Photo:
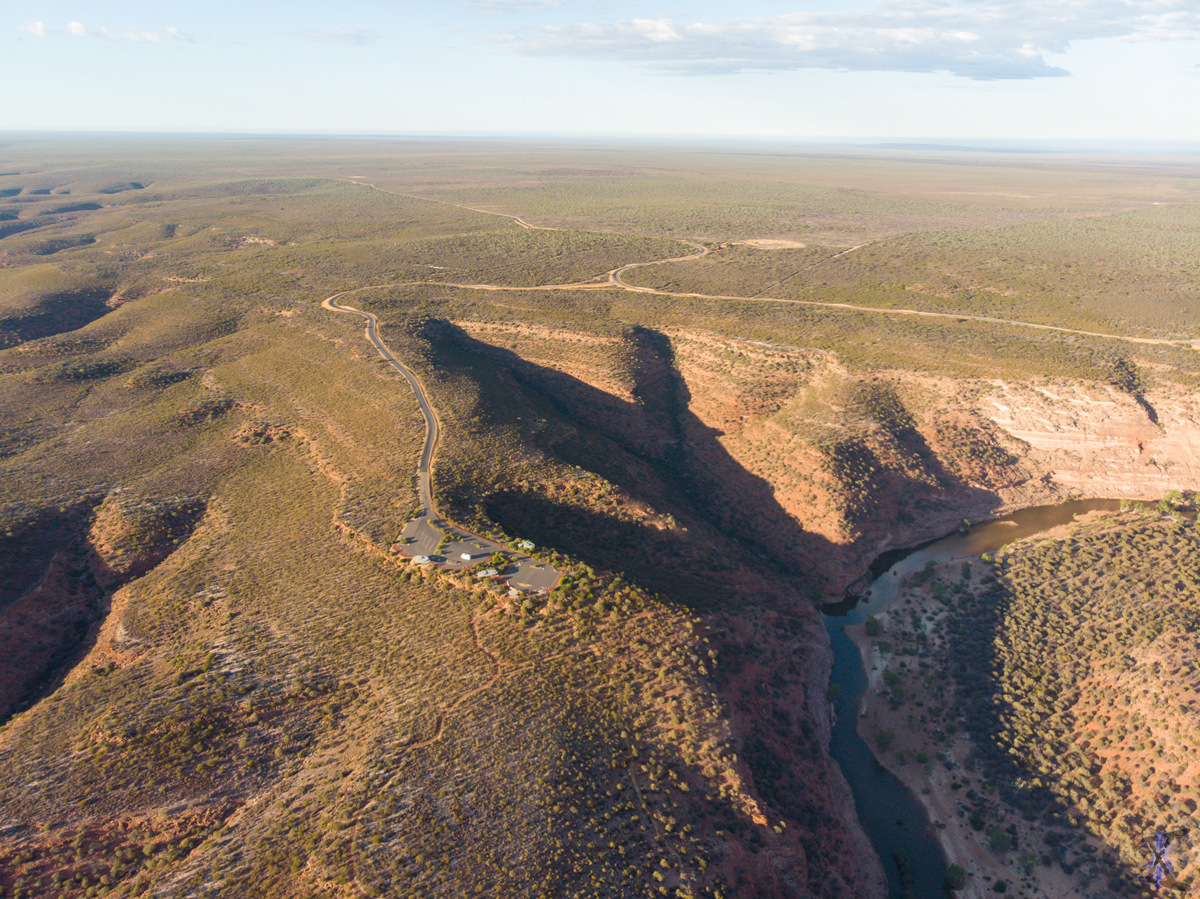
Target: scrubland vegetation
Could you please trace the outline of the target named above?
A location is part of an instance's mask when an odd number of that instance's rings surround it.
[[[1058,201],[964,200],[967,182],[921,164],[646,153],[636,158],[578,149],[568,166],[555,154],[427,144],[267,143],[240,158],[204,144],[112,141],[100,162],[91,146],[12,141],[0,154],[0,619],[0,786],[3,895],[431,896],[867,895],[873,880],[827,748],[820,624],[810,601],[829,580],[817,563],[917,509],[938,511],[1007,482],[1018,450],[972,419],[937,419],[906,377],[1066,377],[1140,391],[1197,382],[1193,351],[1002,326],[763,302],[755,294],[974,313],[1011,291],[1011,318],[1186,338],[1193,215],[1188,176],[1172,175],[1171,207],[1139,207],[1144,172],[1102,178],[1104,189]],[[384,285],[346,300],[378,314],[384,340],[424,381],[444,427],[433,480],[442,514],[485,536],[532,539],[564,578],[549,595],[509,597],[472,578],[414,568],[387,550],[417,506],[413,475],[425,427],[407,384],[372,354],[356,324],[319,308],[333,292]],[[1163,778],[1186,789],[1189,759],[1164,741],[1188,738],[1185,723],[1136,723],[1111,695],[1083,692],[1128,730],[1121,738],[1054,730],[1072,767],[1037,772],[1042,791],[1112,833],[1111,804],[1077,796],[1087,752],[1109,739],[1113,788],[1155,822]],[[612,288],[535,290],[690,251],[677,237],[708,242],[706,258],[628,271],[629,282],[744,299],[651,295]],[[1012,557],[995,582],[1015,608],[1040,571]],[[1144,524],[1144,537],[1186,547],[1190,525]],[[1022,712],[1004,707],[984,724],[1019,741]],[[1004,168],[990,183],[1047,184],[1046,172]],[[1181,618],[1158,616],[1160,628],[1138,651],[1171,644]],[[776,251],[722,243],[764,237],[810,244]],[[1053,170],[1052,184],[1096,177],[1083,163]],[[1125,538],[1097,535],[1088,552],[1120,556]],[[1077,262],[1051,279],[1053,238]],[[1114,632],[1142,641],[1142,624],[1114,616]],[[1184,676],[1185,659],[1161,657],[1162,676]],[[566,230],[532,230],[480,209]],[[1015,679],[1002,653],[990,678]]]
[[[1200,597],[1192,563],[1198,537],[1189,502],[1177,492],[1153,507],[1126,502],[1127,511],[1100,514],[1044,537],[1024,540],[973,563],[930,564],[908,580],[884,627],[872,618],[865,628],[885,663],[880,688],[890,700],[891,715],[907,720],[906,733],[895,749],[896,731],[882,727],[875,732],[878,749],[902,767],[944,768],[972,829],[985,833],[994,857],[1020,879],[1018,894],[1049,866],[1109,895],[1142,895],[1134,875],[1148,859],[1144,840],[1159,832],[1183,831],[1170,856],[1182,881],[1194,876],[1197,736],[1192,708],[1197,691],[1195,629],[1200,619]]]
[[[627,279],[630,283],[672,291],[839,303],[993,317],[1100,332],[1183,340],[1191,339],[1200,297],[1196,293],[1195,247],[1200,238],[1200,222],[1191,208],[1163,207],[1102,218],[1060,221],[980,230],[923,233],[881,240],[840,253],[825,247],[788,250],[723,249],[704,259],[634,270]]]
[[[996,557],[994,584],[965,598],[952,639],[964,649],[955,671],[967,720],[986,753],[984,763],[1009,768],[1016,774],[1007,798],[1031,815],[1044,815],[1048,825],[1086,828],[1114,849],[1125,869],[1138,866],[1145,854],[1142,839],[1158,830],[1191,829],[1198,795],[1195,764],[1200,738],[1192,711],[1197,683],[1195,631],[1200,621],[1200,586],[1191,561],[1200,547],[1194,520],[1132,511],[1075,530],[1069,536],[1015,546]],[[1194,873],[1187,840],[1174,857],[1182,879]],[[988,662],[977,666],[966,661],[981,656]]]

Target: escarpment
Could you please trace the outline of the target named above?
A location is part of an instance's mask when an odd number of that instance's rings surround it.
[[[904,372],[850,373],[833,354],[682,329],[635,329],[607,336],[465,322],[444,332],[548,400],[567,418],[620,445],[640,464],[656,466],[658,478],[630,477],[628,502],[662,502],[651,482],[669,481],[676,495],[686,495],[710,527],[759,556],[819,581],[823,591],[835,595],[855,580],[878,553],[938,536],[968,520],[979,520],[1015,507],[1059,501],[1069,494],[1133,497],[1200,487],[1200,405],[1184,390],[1170,386],[1137,398],[1104,383],[1047,379],[1012,382],[953,380]]]
[[[678,365],[677,342],[665,333],[633,328],[613,342],[559,334],[571,364],[554,366],[547,333],[525,343],[512,329],[475,328],[438,325],[431,333],[435,345],[447,342],[479,363],[476,376],[503,383],[510,412],[552,408],[527,429],[528,450],[570,462],[566,483],[523,480],[503,485],[483,500],[481,512],[500,527],[624,577],[701,617],[719,660],[710,672],[715,692],[723,698],[739,750],[738,779],[756,809],[750,832],[739,826],[727,838],[719,868],[727,883],[741,883],[736,895],[883,896],[883,875],[855,821],[853,800],[841,773],[827,753],[829,714],[824,692],[831,660],[817,609],[810,599],[818,586],[793,548],[824,539],[808,535],[774,500],[768,482],[744,469],[720,443],[721,433],[700,420],[692,410],[693,395]],[[625,385],[616,397],[583,379],[594,375],[599,356],[616,363],[596,382]],[[504,346],[489,345],[480,338],[503,334]]]
[[[506,526],[526,530],[548,522],[537,538],[638,577],[641,568],[694,576],[691,591],[680,592],[679,577],[645,581],[694,599],[722,640],[721,686],[762,808],[792,824],[820,819],[843,848],[861,839],[839,773],[827,757],[829,708],[820,689],[828,681],[829,663],[824,633],[811,625],[809,596],[844,592],[882,550],[914,544],[1013,508],[1060,501],[1074,495],[1143,497],[1199,487],[1200,407],[1186,392],[1170,387],[1136,396],[1104,383],[1049,378],[1017,382],[952,380],[904,372],[850,373],[830,354],[676,328],[657,332],[640,329],[587,344],[584,334],[542,333],[533,341],[516,326],[504,327],[504,348],[488,344],[502,330],[466,323],[455,340],[549,402],[573,425],[558,440],[577,446],[571,458],[588,472],[600,458],[611,462],[599,484],[572,491],[573,514],[563,513],[562,498],[496,494],[487,510]],[[863,896],[878,888],[871,868],[856,880]],[[837,866],[808,854],[793,871]],[[731,601],[740,605],[742,620],[734,627],[721,612]],[[575,352],[556,356],[554,341],[567,341]]]

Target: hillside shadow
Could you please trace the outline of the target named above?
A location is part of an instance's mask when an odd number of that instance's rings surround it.
[[[628,580],[650,591],[669,595],[695,610],[711,610],[719,606],[722,598],[732,594],[728,586],[711,575],[705,576],[699,566],[707,566],[678,534],[560,502],[534,492],[500,491],[487,498],[485,508],[490,517],[510,532],[561,552],[568,552],[594,567],[618,571]]]
[[[691,395],[676,367],[669,337],[648,328],[632,328],[625,336],[631,350],[632,401],[613,395],[565,373],[527,361],[511,351],[476,340],[456,326],[440,320],[427,323],[423,330],[434,351],[434,364],[473,365],[475,378],[491,392],[494,404],[503,404],[504,390],[519,390],[532,406],[549,407],[559,426],[545,428],[538,436],[539,448],[567,463],[597,473],[640,502],[672,517],[673,522],[641,520],[634,514],[604,512],[523,489],[506,489],[486,499],[486,513],[505,529],[603,567],[624,572],[646,588],[671,593],[693,606],[707,605],[703,597],[735,592],[739,570],[746,566],[800,580],[806,593],[827,585],[840,569],[861,553],[855,542],[841,545],[805,528],[777,501],[772,484],[743,467],[720,443],[721,432],[704,424],[690,409]],[[953,483],[958,503],[966,495],[971,502],[994,506],[1000,502],[993,494],[952,482],[951,474],[941,466],[936,477]],[[935,455],[923,444],[911,449],[924,457]],[[518,405],[510,393],[507,406]],[[927,484],[910,484],[928,492]]]
[[[1146,415],[1149,421],[1156,426],[1161,427],[1157,411],[1142,394],[1138,393],[1133,396],[1134,400]]]
[[[31,706],[58,687],[70,661],[78,658],[93,626],[107,611],[106,595],[90,572],[94,556],[86,542],[87,523],[96,502],[86,502],[70,507],[34,511],[22,521],[11,524],[0,542],[0,723]]]
[[[27,341],[76,330],[102,317],[113,310],[107,305],[111,293],[104,290],[80,290],[56,293],[43,297],[31,308],[0,317],[0,347],[8,347]]]
[[[0,541],[0,725],[56,691],[72,668],[90,652],[109,613],[112,595],[121,587],[150,571],[168,557],[190,534],[201,518],[203,506],[187,510],[178,523],[184,532],[169,542],[142,547],[118,569],[113,567],[93,548],[88,531],[101,499],[93,496],[68,507],[34,510],[21,521],[9,522]]]
[[[898,454],[896,461],[906,468],[914,468],[931,478],[936,488],[946,490],[961,489],[966,486],[944,463],[930,446],[924,435],[917,429],[915,421],[892,385],[886,381],[873,380],[860,386],[855,402],[858,412],[866,419],[872,421],[884,437],[883,446]],[[880,462],[873,450],[868,449],[875,463]]]

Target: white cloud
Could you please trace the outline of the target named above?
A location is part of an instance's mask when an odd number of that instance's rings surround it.
[[[117,31],[104,27],[92,29],[77,20],[66,24],[65,32],[73,36],[94,38],[114,42],[153,43],[178,42],[196,42],[196,38],[181,31],[175,27],[168,27],[154,31],[140,31],[130,28]],[[53,31],[47,30],[43,28],[42,34],[57,33]]]
[[[683,38],[669,19],[663,18],[655,19],[633,19],[630,23],[634,30],[651,42],[658,43],[683,40]]]
[[[1200,39],[1200,10],[1194,0],[886,0],[879,0],[868,9],[843,12],[805,12],[768,17],[686,22],[670,17],[545,26],[495,38],[517,54],[630,61],[678,73],[710,74],[814,68],[865,71],[944,72],[978,80],[1034,78],[1069,74],[1046,61],[1046,55],[1065,52],[1073,42],[1104,37],[1134,41]]]
[[[39,21],[35,21],[18,26],[18,30],[32,34],[38,37],[44,37],[49,33],[43,22]]]
[[[380,37],[376,32],[359,29],[343,29],[341,30],[315,30],[300,32],[297,36],[310,40],[335,44],[348,47],[362,47],[377,43]]]

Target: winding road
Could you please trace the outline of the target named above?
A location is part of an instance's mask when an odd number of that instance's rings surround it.
[[[379,285],[343,291],[324,300],[321,306],[331,311],[355,314],[366,320],[365,336],[383,358],[405,378],[413,391],[426,424],[426,433],[418,467],[417,487],[423,517],[435,515],[430,474],[433,457],[440,434],[440,423],[424,389],[423,385],[413,372],[397,359],[379,337],[376,316],[352,307],[338,304],[337,300],[349,294],[371,289],[378,289]]]
[[[444,520],[437,511],[432,494],[432,475],[433,461],[440,435],[440,422],[420,379],[392,353],[379,336],[377,317],[337,301],[350,294],[396,285],[374,285],[339,292],[325,299],[321,306],[330,311],[356,315],[366,320],[365,336],[384,360],[403,376],[413,391],[426,425],[426,431],[417,471],[417,491],[422,513],[406,525],[395,548],[398,555],[414,560],[422,556],[429,563],[448,570],[460,570],[477,565],[484,558],[502,554],[506,561],[489,580],[505,585],[513,592],[535,592],[552,589],[560,580],[560,573],[550,566],[530,556],[460,528]]]
[[[439,567],[452,570],[474,565],[481,556],[505,555],[509,565],[492,579],[505,584],[513,591],[528,592],[552,589],[562,577],[555,569],[528,556],[449,524],[439,516],[432,496],[432,466],[441,430],[439,419],[420,379],[393,354],[378,334],[378,322],[375,315],[337,302],[346,295],[395,285],[374,285],[340,292],[325,299],[321,306],[329,311],[357,315],[366,321],[365,336],[384,360],[403,376],[413,391],[426,425],[426,431],[417,469],[417,489],[421,510],[419,517],[407,523],[401,538],[408,540],[397,553],[411,559],[424,556]],[[470,630],[475,649],[488,658],[490,675],[485,682],[464,692],[438,713],[430,736],[404,747],[410,752],[422,749],[442,739],[448,718],[473,697],[491,689],[500,677],[502,666],[500,658],[483,644],[479,630],[480,620],[493,612],[477,608],[470,620]],[[362,817],[380,794],[386,793],[395,779],[405,774],[407,770],[402,767],[354,814],[350,840],[350,880],[361,895],[373,895],[359,883],[358,836]]]

